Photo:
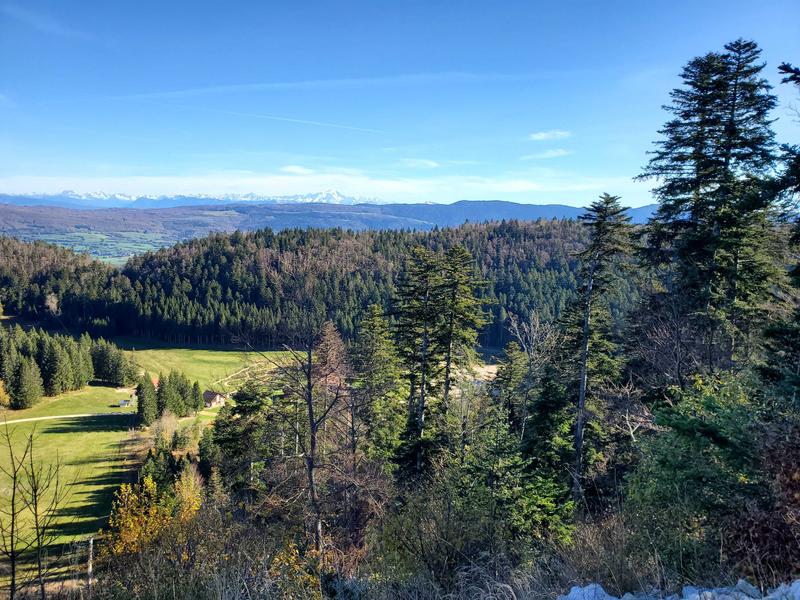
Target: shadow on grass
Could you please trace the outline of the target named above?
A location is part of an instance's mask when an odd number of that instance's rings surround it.
[[[78,468],[78,475],[74,481],[68,504],[57,510],[57,524],[53,532],[60,536],[85,537],[97,532],[103,526],[110,512],[114,494],[120,485],[135,478],[135,472],[129,461],[138,443],[134,437],[128,437],[115,442],[98,444],[97,453],[74,460],[68,460],[67,465]],[[135,425],[135,414],[114,414],[61,419],[48,425],[43,431],[49,434],[71,434],[76,436],[76,443],[91,443],[90,438],[81,439],[81,434],[87,435],[95,433],[120,432],[127,431]],[[103,468],[99,473],[96,468]]]
[[[114,337],[113,342],[119,347],[125,350],[183,350],[239,351],[247,351],[248,347],[238,344],[196,344],[188,343],[184,344],[180,343],[170,342],[147,338],[139,338],[127,336]],[[276,348],[257,348],[262,351],[273,350]]]
[[[110,470],[103,473],[79,479],[75,482],[75,491],[70,498],[70,504],[57,510],[58,522],[53,532],[60,536],[68,536],[74,538],[82,538],[95,533],[104,526],[110,512],[115,492],[122,483],[130,482],[135,479],[135,472],[124,463],[124,459],[120,459]]]
[[[136,425],[136,417],[134,413],[118,413],[120,414],[94,415],[86,417],[76,417],[72,418],[68,417],[49,422],[47,426],[42,428],[40,432],[51,434],[89,433],[108,432],[126,430]]]

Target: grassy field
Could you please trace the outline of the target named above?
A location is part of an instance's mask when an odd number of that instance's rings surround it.
[[[284,353],[280,352],[267,352],[262,354],[233,349],[226,349],[202,347],[178,347],[132,338],[119,338],[114,341],[122,347],[128,349],[141,369],[155,375],[173,370],[181,371],[192,381],[197,380],[203,389],[211,389],[232,392],[248,373],[262,372],[272,367],[272,361],[280,361]]]
[[[80,390],[66,393],[50,398],[44,398],[35,406],[29,409],[9,411],[0,414],[0,420],[4,417],[9,421],[13,420],[37,418],[57,415],[111,413],[129,413],[133,411],[133,407],[120,408],[119,401],[130,398],[131,390],[121,389],[99,385],[91,385]]]
[[[0,428],[5,421],[12,432],[15,447],[22,447],[28,435],[35,433],[37,457],[46,462],[54,461],[57,455],[64,465],[63,479],[74,483],[71,501],[60,518],[59,530],[65,541],[74,536],[88,535],[100,527],[108,513],[114,490],[134,471],[138,461],[137,453],[143,449],[141,436],[133,431],[135,407],[119,407],[120,401],[130,397],[131,390],[91,384],[84,389],[45,399],[30,409],[0,412]],[[248,354],[235,350],[169,347],[135,340],[118,340],[124,347],[130,348],[138,365],[154,374],[174,369],[184,372],[190,379],[199,381],[202,387],[232,391],[249,372],[263,372],[271,367],[259,354]],[[206,409],[199,416],[202,422],[211,423],[219,409]],[[4,481],[0,483],[0,504],[8,497]],[[0,452],[0,466],[8,465],[8,454]],[[270,353],[270,359],[279,359],[282,353]]]
[[[63,465],[61,476],[63,482],[72,485],[69,500],[59,513],[58,532],[63,542],[96,532],[109,512],[113,492],[130,474],[137,459],[137,453],[143,449],[143,439],[133,429],[135,424],[133,408],[119,408],[119,398],[127,398],[131,392],[110,387],[92,385],[82,390],[44,399],[40,404],[30,409],[6,412],[0,416],[0,428],[8,428],[16,451],[22,450],[29,435],[34,434],[35,458],[43,463],[53,463],[58,459]],[[0,484],[0,502],[5,503],[9,497],[5,478]],[[7,467],[9,463],[8,452],[0,450],[0,466]]]
[[[62,464],[61,480],[71,486],[67,500],[59,510],[57,528],[60,542],[66,542],[93,534],[102,527],[109,513],[114,491],[130,477],[137,462],[137,453],[144,449],[143,439],[131,429],[135,424],[133,414],[120,413],[112,415],[96,415],[88,417],[69,417],[53,420],[7,424],[17,450],[23,449],[27,436],[34,434],[34,458],[44,463],[54,463],[57,457]],[[0,455],[0,464],[6,466],[10,463],[6,452]],[[4,501],[9,497],[5,480],[2,487]]]

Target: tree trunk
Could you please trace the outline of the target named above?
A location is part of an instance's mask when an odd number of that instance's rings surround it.
[[[451,383],[451,375],[453,348],[454,328],[454,319],[456,296],[456,289],[455,285],[450,299],[451,303],[450,312],[448,316],[447,335],[447,348],[445,360],[445,372],[443,398],[443,409],[446,413],[449,407],[449,399]]]
[[[417,411],[417,432],[418,440],[416,462],[416,470],[418,474],[422,472],[422,439],[424,434],[425,416],[426,389],[427,381],[427,369],[429,337],[426,327],[422,342],[421,365],[421,378],[420,393]]]
[[[309,503],[314,521],[313,525],[314,547],[317,552],[321,554],[322,546],[322,525],[321,512],[316,485],[316,462],[318,435],[318,423],[316,422],[313,399],[312,346],[310,342],[307,347],[305,371],[306,381],[306,404],[309,427],[309,445],[308,452],[305,458],[309,491]]]
[[[574,441],[575,461],[573,479],[573,499],[578,511],[583,497],[582,479],[583,475],[583,439],[586,420],[586,411],[585,407],[587,387],[591,307],[594,278],[594,268],[589,274],[587,285],[584,309],[580,361],[579,392],[577,406]]]

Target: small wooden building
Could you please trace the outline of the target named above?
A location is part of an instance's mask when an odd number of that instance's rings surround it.
[[[203,391],[203,397],[204,403],[206,408],[212,408],[224,405],[226,400],[226,396],[222,393],[210,390]]]

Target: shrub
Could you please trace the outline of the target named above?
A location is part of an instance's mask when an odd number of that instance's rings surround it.
[[[703,582],[715,568],[723,569],[733,562],[722,533],[738,518],[742,507],[752,504],[763,505],[770,497],[759,470],[756,436],[757,407],[748,397],[744,386],[734,379],[704,381],[698,378],[686,391],[673,390],[670,405],[658,412],[656,422],[661,430],[642,444],[642,460],[627,482],[627,511],[643,547],[651,547],[664,560],[666,567],[691,580]]]

